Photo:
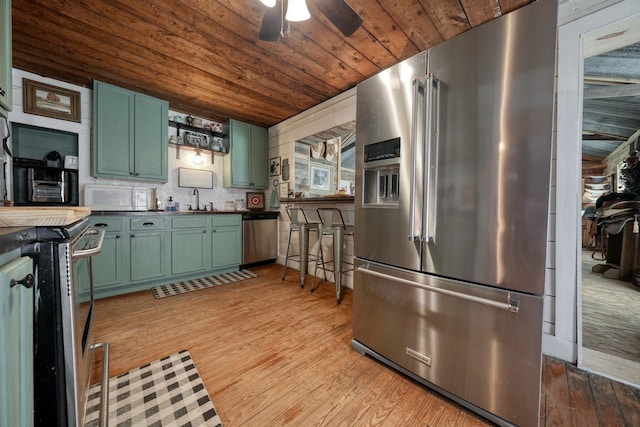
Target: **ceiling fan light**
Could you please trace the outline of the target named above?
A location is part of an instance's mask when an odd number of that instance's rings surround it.
[[[288,4],[287,11],[285,18],[289,21],[294,22],[304,21],[310,18],[311,16],[306,4],[306,0],[289,0]]]
[[[273,8],[276,4],[276,0],[260,0],[264,5],[270,8]]]

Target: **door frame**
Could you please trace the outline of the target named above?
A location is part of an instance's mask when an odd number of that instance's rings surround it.
[[[582,305],[581,256],[581,221],[579,213],[581,209],[581,143],[583,100],[583,55],[585,38],[594,32],[617,22],[638,17],[640,13],[640,3],[635,0],[625,0],[618,3],[558,27],[558,96],[556,166],[556,277],[555,338],[561,342],[570,342],[577,343],[577,358],[579,367],[628,384],[633,384],[626,379],[617,377],[589,363],[585,364],[585,353],[582,347]]]

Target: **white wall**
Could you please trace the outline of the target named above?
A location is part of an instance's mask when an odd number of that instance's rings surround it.
[[[223,189],[223,160],[222,156],[216,156],[213,165],[211,156],[203,152],[204,163],[196,167],[191,160],[196,152],[184,149],[180,151],[179,158],[176,158],[176,147],[170,143],[168,151],[169,167],[168,181],[166,184],[137,181],[98,179],[91,176],[91,149],[92,109],[92,90],[87,88],[44,77],[14,68],[12,73],[13,85],[13,108],[9,115],[9,122],[20,123],[70,132],[78,134],[79,150],[79,166],[80,204],[84,202],[82,191],[85,184],[95,184],[144,187],[150,190],[157,187],[160,200],[165,204],[169,196],[173,196],[175,200],[183,204],[189,204],[193,203],[192,189],[178,187],[178,167],[197,169],[212,170],[214,174],[214,189],[199,189],[201,204],[213,202],[215,208],[222,210],[226,200],[245,199],[246,190]],[[23,112],[23,98],[22,81],[23,77],[80,92],[81,96],[81,122],[79,123],[29,114]],[[169,136],[175,135],[177,129],[169,127]],[[9,189],[11,189],[11,173],[8,172]],[[176,112],[170,111],[169,116],[173,116]],[[14,199],[10,191],[10,199]]]
[[[356,92],[354,88],[278,124],[269,129],[269,158],[280,156],[282,160],[288,157],[290,164],[290,188],[293,187],[294,175],[294,145],[295,141],[333,127],[355,120],[356,110]],[[281,214],[278,223],[278,263],[284,264],[288,237],[289,221],[285,210],[286,204],[283,203],[280,207]],[[353,219],[353,204],[346,203],[330,204],[321,204],[325,207],[334,206],[340,208],[346,215],[345,221],[348,222]],[[353,262],[353,241],[351,237],[346,237],[345,261]],[[301,205],[306,212],[314,215],[316,208],[322,205],[306,204]],[[352,287],[352,273],[347,273],[343,278],[343,284],[348,287]],[[298,254],[297,236],[294,234],[294,246],[290,253]],[[316,243],[315,236],[310,235],[310,246],[315,253]],[[288,264],[291,268],[299,269],[299,263],[291,260]],[[325,244],[322,249],[329,255],[330,247]],[[314,268],[311,262],[309,272],[313,274]],[[313,216],[310,220],[319,221]],[[322,276],[320,269],[317,276]],[[334,280],[330,275],[328,280]]]

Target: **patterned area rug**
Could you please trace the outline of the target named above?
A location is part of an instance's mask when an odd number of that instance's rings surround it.
[[[109,393],[109,423],[110,427],[159,426],[223,426],[188,351],[183,350],[179,352],[132,370],[119,376],[110,378]],[[97,427],[99,423],[100,385],[93,385],[89,392],[86,427]]]
[[[198,279],[179,282],[173,284],[160,286],[152,288],[152,291],[156,299],[162,298],[188,292],[204,289],[220,285],[257,277],[258,275],[248,270],[239,270],[239,271],[221,274]]]

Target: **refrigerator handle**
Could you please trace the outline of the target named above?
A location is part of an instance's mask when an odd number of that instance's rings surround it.
[[[420,93],[421,89],[424,92],[426,88],[424,83],[418,79],[414,79],[412,82],[413,95],[412,114],[412,121],[410,139],[413,163],[412,162],[410,203],[410,229],[408,237],[408,241],[414,241],[420,239],[421,237],[415,230],[416,217],[415,213],[416,199],[416,188],[417,151],[418,143],[417,139],[418,115],[420,111],[419,107]]]
[[[439,135],[438,129],[440,102],[439,80],[431,73],[429,73],[427,79],[425,101],[425,111],[428,116],[426,133],[427,137],[426,156],[426,161],[424,178],[425,198],[425,205],[423,211],[423,235],[421,239],[426,242],[431,242],[434,236],[437,204],[436,200]]]
[[[507,296],[507,302],[503,302],[467,294],[420,283],[372,270],[371,270],[365,265],[356,268],[356,271],[398,283],[424,290],[433,292],[468,301],[508,311],[512,313],[517,314],[519,310],[519,300],[511,297],[510,291]]]

